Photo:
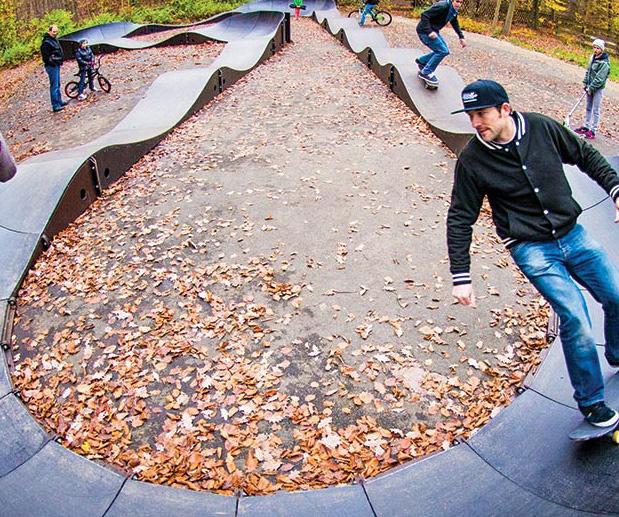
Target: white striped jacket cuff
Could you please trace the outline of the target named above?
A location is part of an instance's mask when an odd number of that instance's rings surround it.
[[[455,273],[452,275],[453,281],[453,285],[455,286],[460,285],[471,284],[472,283],[471,276],[470,272],[461,272],[459,273]]]

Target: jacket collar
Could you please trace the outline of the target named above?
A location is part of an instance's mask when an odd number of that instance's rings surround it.
[[[527,130],[527,124],[525,119],[521,113],[515,111],[511,113],[514,120],[516,128],[516,133],[514,139],[515,142],[519,143],[523,137]],[[478,141],[487,148],[494,151],[504,149],[504,146],[493,142],[485,142],[476,131],[475,135]]]

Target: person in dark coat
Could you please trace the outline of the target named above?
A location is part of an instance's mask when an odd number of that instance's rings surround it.
[[[78,101],[86,99],[86,95],[84,93],[85,88],[86,76],[88,77],[88,81],[89,87],[92,92],[96,91],[94,83],[94,66],[95,58],[92,49],[90,48],[86,39],[80,40],[80,45],[75,54],[79,69]]]
[[[563,168],[564,163],[575,165],[601,187],[612,200],[615,207],[614,222],[619,223],[619,177],[611,165],[594,147],[558,122],[542,114],[513,112],[505,89],[493,80],[478,80],[466,86],[461,95],[463,106],[476,133],[461,152],[456,163],[451,202],[447,218],[447,239],[454,298],[461,304],[475,306],[470,267],[470,249],[474,224],[478,218],[484,198],[488,199],[496,231],[518,267],[531,283],[549,303],[560,320],[559,334],[575,399],[585,419],[594,426],[612,428],[619,420],[617,409],[606,406],[604,380],[586,302],[580,286],[584,287],[602,307],[604,314],[605,358],[610,367],[619,368],[619,270],[610,256],[577,221],[582,210],[574,198]]]
[[[1,133],[0,136],[0,182],[5,182],[11,179],[16,173],[16,164]]]
[[[48,73],[50,84],[50,95],[53,112],[57,112],[63,110],[67,103],[62,98],[60,88],[60,70],[63,63],[64,56],[63,51],[57,38],[58,32],[58,27],[52,24],[44,37],[40,49],[42,58],[47,75]]]
[[[449,48],[446,42],[440,34],[440,30],[449,22],[458,36],[462,48],[466,47],[465,39],[457,18],[459,10],[462,4],[462,0],[440,0],[424,11],[421,16],[421,19],[417,26],[417,32],[420,39],[423,44],[430,48],[431,52],[416,59],[415,61],[419,69],[418,75],[427,82],[438,87],[438,79],[434,73],[439,64],[449,53]]]

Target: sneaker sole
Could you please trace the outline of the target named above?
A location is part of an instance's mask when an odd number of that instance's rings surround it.
[[[593,426],[602,428],[605,427],[610,427],[614,426],[618,421],[619,423],[619,413],[615,412],[615,413],[614,417],[607,421],[598,423],[588,422]]]

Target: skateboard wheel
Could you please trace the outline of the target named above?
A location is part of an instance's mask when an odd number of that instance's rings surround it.
[[[613,432],[611,436],[613,441],[615,444],[619,444],[619,429]]]

